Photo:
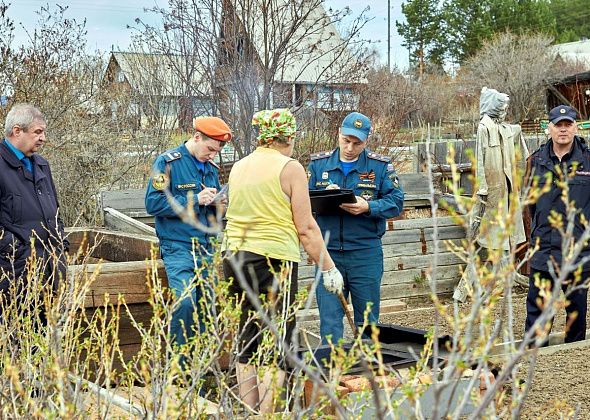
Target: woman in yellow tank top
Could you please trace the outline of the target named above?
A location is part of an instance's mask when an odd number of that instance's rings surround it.
[[[251,312],[256,310],[246,290],[250,290],[251,297],[268,295],[271,289],[274,296],[284,296],[287,302],[279,298],[275,307],[279,316],[271,320],[277,331],[283,331],[280,337],[273,333],[273,338],[279,351],[290,346],[295,321],[293,316],[289,319],[280,319],[281,308],[289,307],[293,303],[297,288],[297,265],[300,260],[300,242],[308,254],[322,269],[325,283],[327,278],[335,290],[342,288],[342,278],[326,249],[319,227],[312,216],[306,174],[302,165],[291,157],[293,152],[296,127],[295,119],[288,109],[262,110],[254,115],[252,124],[258,127],[258,147],[254,152],[234,165],[229,176],[229,204],[226,216],[227,220],[223,246],[225,251],[223,267],[225,278],[233,279],[232,290],[239,302],[245,292],[240,329],[237,379],[241,399],[254,410],[265,413],[274,411],[274,401],[284,380],[284,372],[266,374],[259,378],[252,362],[261,339],[261,326],[257,323],[247,321],[252,319]],[[285,364],[281,356],[280,365]]]

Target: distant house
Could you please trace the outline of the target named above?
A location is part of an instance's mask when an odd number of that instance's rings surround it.
[[[570,76],[550,84],[547,90],[547,108],[549,109],[562,104],[570,105],[576,109],[583,120],[590,120],[590,71]]]
[[[7,107],[10,100],[13,94],[13,88],[11,84],[7,81],[0,80],[0,107],[4,108]]]
[[[286,45],[278,48],[276,44],[283,40],[284,32],[291,29],[292,10],[288,0],[274,0],[272,13],[281,14],[281,20],[264,18],[262,5],[247,12],[240,9],[243,5],[237,0],[223,0],[223,7],[220,46],[222,50],[220,68],[224,85],[232,82],[231,68],[239,61],[246,62],[259,69],[266,63],[272,62],[272,55],[280,48],[288,52],[281,58],[281,62],[273,62],[277,69],[273,73],[271,99],[271,107],[314,108],[329,113],[333,111],[348,111],[358,108],[361,88],[367,83],[365,77],[358,77],[354,67],[359,65],[348,48],[342,46],[343,40],[321,5],[309,12],[304,23],[287,38]],[[231,70],[224,73],[224,67]],[[245,16],[250,21],[244,22]],[[277,27],[266,27],[270,24]]]
[[[208,84],[204,82],[203,70],[197,61],[190,62],[185,57],[143,53],[117,52],[112,52],[107,67],[103,76],[103,86],[110,89],[122,91],[129,94],[130,102],[125,109],[118,109],[119,103],[113,100],[112,113],[123,112],[134,118],[137,128],[156,124],[170,128],[180,128],[186,130],[190,128],[195,115],[204,115],[212,113],[211,93]],[[189,76],[180,78],[180,74]]]
[[[590,70],[590,40],[586,39],[580,41],[558,44],[557,44],[552,47],[557,56],[565,60],[578,63],[584,66],[586,70]]]

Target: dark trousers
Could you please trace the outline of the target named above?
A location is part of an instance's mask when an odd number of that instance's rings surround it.
[[[334,261],[336,266],[343,276],[344,281],[343,294],[347,301],[350,294],[354,312],[354,323],[362,327],[364,320],[364,314],[370,302],[372,306],[368,316],[368,323],[375,323],[379,322],[381,280],[383,275],[383,256],[382,247],[373,249],[356,251],[329,251],[330,255]],[[316,290],[316,295],[320,317],[320,333],[323,345],[328,343],[327,337],[331,336],[332,343],[336,344],[343,337],[344,329],[343,324],[344,310],[337,295],[326,290],[321,278]]]
[[[586,335],[587,295],[587,288],[581,288],[567,295],[566,299],[569,303],[566,307],[567,320],[565,338],[566,343],[584,340]],[[527,315],[525,325],[525,331],[529,330],[540,315],[542,311],[537,302],[540,297],[540,289],[535,286],[535,274],[538,273],[541,279],[549,280],[553,289],[553,280],[549,272],[531,269],[531,274],[529,278],[529,287],[526,304],[527,310]],[[562,286],[563,293],[566,293],[567,289],[572,286],[573,278],[573,274]],[[583,272],[580,280],[584,281],[590,276],[590,272]],[[573,315],[576,318],[572,321]],[[552,324],[553,319],[549,320]]]
[[[272,320],[273,312],[277,315],[274,321],[282,323],[282,307],[289,308],[294,303],[297,292],[298,263],[290,262],[290,288],[287,298],[289,302],[284,302],[282,296],[282,290],[272,292],[275,281],[275,275],[282,272],[289,267],[288,262],[245,251],[239,251],[230,256],[226,255],[223,261],[223,270],[225,278],[232,281],[228,292],[236,297],[236,301],[240,301],[246,292],[241,288],[237,276],[241,274],[247,283],[255,293],[268,302],[271,297],[271,293],[279,296],[274,303],[274,310],[269,311],[268,315]],[[245,296],[241,309],[240,329],[239,362],[243,364],[251,363],[253,357],[262,341],[262,332],[266,327],[251,315],[258,312],[247,296]],[[295,317],[294,315],[285,320],[285,330],[283,338],[287,346],[292,346],[292,336],[295,326]],[[279,347],[279,364],[284,367],[285,360]],[[238,261],[242,265],[240,274],[236,272]]]

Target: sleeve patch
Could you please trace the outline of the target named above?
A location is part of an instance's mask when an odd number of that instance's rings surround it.
[[[390,180],[391,180],[394,187],[394,188],[398,189],[400,187],[399,180],[399,179],[396,173],[395,172],[391,172],[388,176]]]
[[[152,185],[154,189],[160,191],[164,190],[168,187],[169,183],[169,179],[167,175],[162,173],[158,174],[155,174],[152,178]]]

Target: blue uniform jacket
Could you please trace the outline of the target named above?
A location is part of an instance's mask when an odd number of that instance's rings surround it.
[[[25,267],[26,258],[31,254],[31,237],[35,237],[35,246],[38,257],[45,257],[45,246],[62,257],[69,244],[64,238],[64,226],[58,215],[58,201],[55,187],[48,162],[39,155],[35,154],[30,157],[34,170],[34,175],[25,170],[24,165],[4,142],[0,142],[0,268],[16,277],[21,275]],[[1,282],[0,291],[8,286],[7,282]],[[16,245],[16,251],[13,256],[12,244]],[[14,266],[10,258],[14,256]]]
[[[359,156],[356,167],[345,177],[340,167],[339,148],[331,152],[325,152],[312,155],[308,170],[309,180],[309,189],[314,190],[324,189],[331,183],[339,185],[341,189],[352,189],[356,196],[360,196],[368,201],[370,212],[356,216],[347,214],[336,216],[318,216],[317,221],[325,237],[326,232],[331,232],[327,249],[346,251],[373,248],[381,245],[381,239],[386,229],[386,220],[399,215],[403,208],[404,194],[392,164],[390,158],[373,153],[365,149]]]
[[[553,182],[550,191],[542,195],[536,203],[529,206],[529,210],[531,218],[531,243],[533,247],[538,237],[540,249],[532,256],[530,263],[531,267],[537,270],[548,271],[548,262],[552,256],[559,265],[562,259],[562,237],[559,231],[552,228],[548,219],[552,210],[563,216],[564,223],[567,223],[565,205],[561,198],[562,189],[558,187],[556,183],[559,179],[552,156],[552,143],[550,139],[529,157],[527,170],[533,177],[539,177],[539,184],[544,186],[544,176],[548,173],[553,173]],[[583,214],[586,220],[590,220],[590,151],[584,139],[576,136],[570,153],[562,158],[562,162],[569,173],[574,162],[578,164],[575,175],[568,180],[569,194],[569,201],[574,200],[576,208],[581,214],[576,215],[573,234],[576,239],[581,238],[584,228],[580,218]],[[590,247],[586,246],[578,259],[590,255]],[[590,263],[586,263],[583,271],[590,271]]]
[[[187,195],[189,191],[193,192],[194,211],[200,223],[210,226],[211,217],[215,220],[216,210],[214,206],[199,206],[197,194],[202,191],[203,185],[220,189],[217,166],[211,162],[205,162],[204,167],[204,172],[197,167],[196,159],[189,152],[184,143],[178,147],[162,154],[155,161],[152,168],[153,174],[148,185],[145,198],[145,204],[147,212],[155,217],[155,224],[157,235],[162,245],[178,244],[190,249],[192,245],[192,238],[196,238],[201,246],[210,250],[210,238],[216,235],[208,235],[204,232],[183,222],[172,208],[163,190],[165,186],[153,181],[157,174],[166,174],[168,179],[167,187],[178,203],[186,208],[188,202]]]

